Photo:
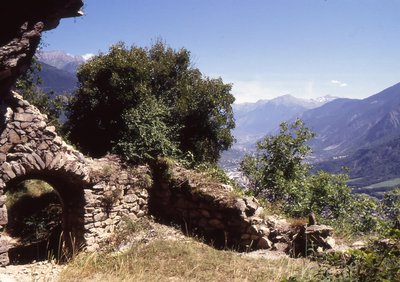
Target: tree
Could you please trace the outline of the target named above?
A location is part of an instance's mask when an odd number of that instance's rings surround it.
[[[312,211],[318,215],[327,219],[338,218],[347,213],[349,205],[352,199],[351,190],[346,186],[347,176],[343,174],[333,175],[322,171],[315,174],[310,174],[311,165],[305,162],[306,158],[310,155],[311,151],[310,147],[306,144],[315,134],[305,126],[301,120],[297,119],[294,123],[290,124],[284,122],[280,124],[280,131],[278,135],[273,135],[267,136],[257,144],[257,152],[255,156],[246,156],[241,163],[241,168],[250,181],[252,190],[256,196],[262,196],[272,203],[280,204],[284,211],[290,215],[295,216],[303,216],[307,215]]]
[[[297,186],[303,186],[306,175],[310,169],[309,165],[302,163],[310,153],[312,149],[305,143],[313,137],[314,133],[304,126],[304,124],[301,120],[297,119],[294,123],[289,125],[286,121],[280,124],[280,134],[267,136],[257,144],[257,152],[256,156],[246,156],[242,162],[241,167],[244,172],[249,178],[252,184],[255,195],[261,194],[273,202],[283,199],[287,194],[289,188],[288,185],[293,184]]]
[[[382,205],[383,214],[385,215],[385,220],[387,224],[388,224],[390,228],[395,228],[400,230],[400,188],[397,188],[393,190],[385,193],[384,192],[384,197],[383,197],[381,205]]]
[[[230,131],[234,126],[232,106],[234,99],[231,93],[231,85],[223,83],[221,79],[211,79],[203,76],[199,70],[191,66],[190,53],[185,49],[175,50],[158,41],[149,48],[134,47],[128,48],[122,43],[112,46],[107,54],[100,54],[81,66],[78,72],[79,88],[68,109],[69,120],[67,127],[70,133],[69,138],[87,153],[93,156],[101,156],[111,151],[118,153],[127,160],[139,161],[154,158],[158,155],[170,156],[191,151],[196,162],[208,161],[213,163],[217,161],[222,150],[228,149],[234,141]]]

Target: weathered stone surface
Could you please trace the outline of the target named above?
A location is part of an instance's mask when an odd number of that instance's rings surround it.
[[[14,116],[14,120],[17,121],[27,123],[25,124],[30,124],[33,120],[35,117],[36,116],[32,114],[22,113],[15,113]],[[24,128],[29,127],[24,125]]]
[[[332,237],[328,237],[326,240],[327,247],[330,249],[334,249],[336,245],[335,239]]]
[[[7,224],[8,220],[7,214],[7,210],[5,206],[4,206],[0,208],[0,225],[4,225]]]
[[[269,237],[264,236],[260,238],[257,244],[257,247],[260,249],[270,249],[272,246],[272,242],[267,238]]]
[[[12,144],[16,144],[20,143],[21,139],[20,137],[15,130],[11,129],[13,130],[10,130],[8,134],[9,138],[9,142]]]
[[[9,260],[8,253],[4,252],[6,253],[0,253],[0,266],[5,266],[9,264]]]
[[[306,228],[305,233],[309,235],[313,235],[317,234],[325,238],[332,235],[333,229],[332,227],[324,225],[311,225]]]
[[[275,243],[273,246],[273,250],[275,250],[281,252],[288,252],[289,248],[290,249],[288,244],[287,243],[279,242],[280,243]]]

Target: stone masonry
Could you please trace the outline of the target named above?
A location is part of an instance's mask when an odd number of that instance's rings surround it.
[[[40,179],[49,183],[57,192],[61,200],[63,211],[62,226],[64,233],[65,240],[70,240],[72,236],[78,248],[85,246],[89,250],[95,249],[100,241],[110,235],[124,216],[136,218],[147,214],[147,210],[149,179],[149,170],[146,166],[131,168],[124,167],[118,158],[108,157],[96,160],[84,157],[81,153],[65,143],[57,134],[53,126],[47,126],[47,118],[15,92],[14,96],[2,101],[0,108],[3,125],[0,134],[0,265],[7,263],[7,250],[13,246],[7,245],[6,235],[2,231],[7,223],[7,209],[5,205],[6,193],[12,185],[27,179]]]

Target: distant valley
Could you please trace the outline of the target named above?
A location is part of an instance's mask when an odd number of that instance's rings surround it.
[[[309,161],[315,164],[317,170],[322,169],[332,172],[340,172],[343,167],[347,167],[351,180],[349,184],[355,191],[364,192],[378,196],[382,192],[400,184],[400,122],[400,83],[386,89],[379,93],[362,100],[327,97],[320,99],[320,105],[314,101],[307,101],[287,95],[267,101],[260,101],[256,103],[234,105],[237,127],[234,132],[238,142],[230,151],[224,153],[221,159],[221,165],[232,174],[239,177],[236,171],[241,158],[247,153],[254,153],[255,143],[265,135],[275,133],[281,121],[293,121],[295,117],[300,117],[310,129],[316,133],[316,138],[309,143],[314,153]]]

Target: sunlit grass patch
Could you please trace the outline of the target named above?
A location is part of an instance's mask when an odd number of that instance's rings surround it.
[[[110,253],[101,253],[81,254],[70,263],[60,276],[60,281],[191,281],[281,281],[286,278],[294,276],[298,279],[310,280],[316,272],[316,265],[305,260],[285,258],[273,259],[247,257],[233,251],[220,251],[206,245],[193,240],[186,242],[162,240],[155,240],[147,244],[136,244],[127,252],[122,254]]]

